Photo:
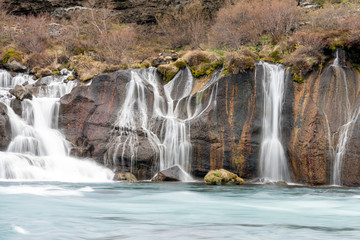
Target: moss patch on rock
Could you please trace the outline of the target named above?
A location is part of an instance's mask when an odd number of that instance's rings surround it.
[[[163,75],[163,79],[165,82],[169,82],[179,71],[179,67],[178,69],[174,64],[163,64],[158,66],[158,71]]]
[[[237,175],[231,172],[224,169],[220,169],[216,170],[212,170],[206,174],[205,178],[204,179],[205,183],[213,185],[222,184],[226,184],[230,182],[238,184],[244,183],[244,180]]]
[[[14,49],[8,49],[5,53],[3,57],[3,64],[6,64],[15,60],[16,61],[20,63],[21,63],[22,59],[21,54],[17,51]]]
[[[113,179],[114,181],[129,182],[138,182],[137,178],[131,173],[127,172],[125,173],[116,173]]]

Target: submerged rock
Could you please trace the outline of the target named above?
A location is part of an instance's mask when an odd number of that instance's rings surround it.
[[[219,169],[217,170],[212,170],[205,176],[204,181],[208,184],[216,185],[217,184],[226,184],[230,182],[233,182],[237,184],[240,184],[244,182],[244,180],[237,175],[231,172],[224,169]]]
[[[125,173],[117,173],[115,174],[113,179],[114,181],[129,182],[138,182],[137,178],[131,173],[127,172]]]
[[[152,181],[156,182],[163,181],[184,181],[188,179],[189,177],[189,175],[183,170],[182,170],[180,166],[176,165],[161,171],[156,174],[152,179]]]

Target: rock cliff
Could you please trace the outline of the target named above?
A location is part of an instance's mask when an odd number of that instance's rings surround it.
[[[155,17],[168,12],[170,7],[180,8],[191,1],[185,0],[179,0],[175,1],[165,0],[152,0],[148,1],[142,0],[116,0],[102,1],[96,0],[92,1],[84,0],[67,0],[63,1],[53,0],[35,0],[31,1],[21,0],[4,0],[5,4],[13,14],[37,14],[47,12],[57,17],[70,17],[72,12],[76,10],[86,11],[86,9],[95,7],[100,8],[105,7],[111,10],[116,17],[122,22],[127,23],[150,24],[155,23],[156,21]],[[225,0],[202,0],[205,11],[207,11],[210,16],[224,4]]]
[[[292,81],[290,69],[286,70],[285,99],[283,107],[282,141],[285,149],[292,178],[295,182],[314,184],[332,184],[336,159],[341,155],[342,162],[340,166],[342,184],[352,186],[360,184],[359,139],[360,135],[358,118],[360,102],[360,76],[358,72],[341,63],[329,65],[321,72],[312,72],[302,84]],[[223,168],[227,169],[245,178],[254,178],[258,176],[259,151],[262,135],[263,96],[261,81],[263,72],[260,65],[253,70],[233,75],[226,75],[210,88],[206,89],[179,107],[185,112],[195,108],[199,102],[207,102],[216,89],[215,101],[199,116],[189,121],[192,148],[191,155],[191,173],[196,176],[204,176],[209,170]],[[131,69],[95,77],[91,85],[77,87],[71,93],[61,99],[60,118],[59,123],[68,138],[76,147],[74,153],[95,158],[100,162],[105,162],[109,144],[116,131],[113,124],[126,95],[126,85],[129,81]],[[146,135],[140,128],[136,133],[139,137],[142,148],[138,153],[134,169],[134,174],[141,178],[149,178],[155,171],[157,152],[146,143]],[[147,101],[153,101],[150,87]],[[128,162],[124,166],[129,170],[132,163]],[[195,83],[193,94],[198,91]],[[126,156],[125,161],[130,160]]]

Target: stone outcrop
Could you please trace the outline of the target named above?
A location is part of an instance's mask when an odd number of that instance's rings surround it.
[[[178,1],[162,0],[158,1],[154,0],[147,1],[143,0],[123,0],[121,1],[117,0],[101,1],[97,0],[93,1],[89,4],[90,1],[86,0],[66,0],[62,1],[56,0],[31,1],[23,0],[5,0],[5,6],[8,6],[10,12],[14,14],[38,14],[44,12],[50,12],[55,16],[60,18],[64,17],[69,18],[74,11],[87,11],[92,7],[101,8],[105,7],[111,10],[116,17],[122,22],[127,23],[150,24],[156,23],[156,16],[158,16],[168,12],[170,7],[180,8],[191,1],[185,0],[176,0]],[[204,0],[202,1],[206,11],[211,15],[224,4],[225,0]]]
[[[29,99],[31,100],[33,98],[32,93],[31,87],[27,85],[27,86],[20,85],[16,85],[15,88],[10,90],[9,92],[13,95],[19,100]]]
[[[205,183],[213,185],[219,184],[223,184],[232,183],[239,184],[244,183],[244,180],[237,175],[231,172],[224,169],[220,169],[216,170],[213,170],[206,174],[206,175],[204,178]]]
[[[152,181],[156,182],[167,181],[182,181],[187,179],[188,178],[188,174],[177,165],[171,167],[161,171],[156,174],[152,179]]]
[[[5,151],[11,141],[11,128],[9,118],[7,114],[7,106],[0,102],[0,149],[1,151]]]
[[[117,130],[114,126],[118,113],[126,96],[126,84],[131,80],[131,71],[125,70],[109,74],[105,74],[95,77],[89,85],[84,85],[76,87],[70,94],[61,98],[61,104],[59,118],[59,128],[61,128],[69,141],[75,146],[72,152],[74,156],[88,157],[92,158],[101,163],[107,165],[116,169],[119,164],[123,165],[121,171],[128,172],[133,168],[133,173],[140,179],[149,179],[155,175],[152,169],[156,155],[148,140],[144,134],[140,129],[136,133],[139,139],[138,161],[132,165],[130,160],[131,156],[130,148],[122,149],[121,146],[117,146],[115,141],[118,136]],[[121,163],[120,157],[124,157],[126,160]]]
[[[138,182],[137,179],[132,173],[127,172],[125,173],[116,173],[114,176],[113,180],[115,181],[126,182],[131,183]]]

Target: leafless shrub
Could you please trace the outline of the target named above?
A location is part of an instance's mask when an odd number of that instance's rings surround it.
[[[165,15],[157,18],[157,22],[164,35],[166,36],[166,41],[170,48],[176,48],[188,45],[193,49],[199,48],[201,43],[206,40],[206,31],[208,27],[208,21],[207,17],[204,13],[204,8],[200,0],[195,0],[184,7],[183,9],[179,10],[174,9],[170,11],[172,15]]]
[[[15,44],[19,50],[23,51],[26,53],[34,53],[32,52],[41,53],[46,49],[48,45],[47,41],[49,37],[48,32],[45,25],[49,22],[46,15],[41,15],[39,16],[28,16],[18,17],[17,22],[17,26],[11,28],[12,33],[11,35]]]
[[[262,35],[269,35],[274,41],[278,41],[282,36],[290,33],[297,24],[299,17],[299,11],[294,1],[286,0],[274,0],[270,1],[260,0],[258,1],[242,0],[233,5],[229,5],[220,10],[217,17],[214,25],[211,30],[210,39],[214,46],[229,47],[239,49],[241,45],[249,43],[256,43]]]

